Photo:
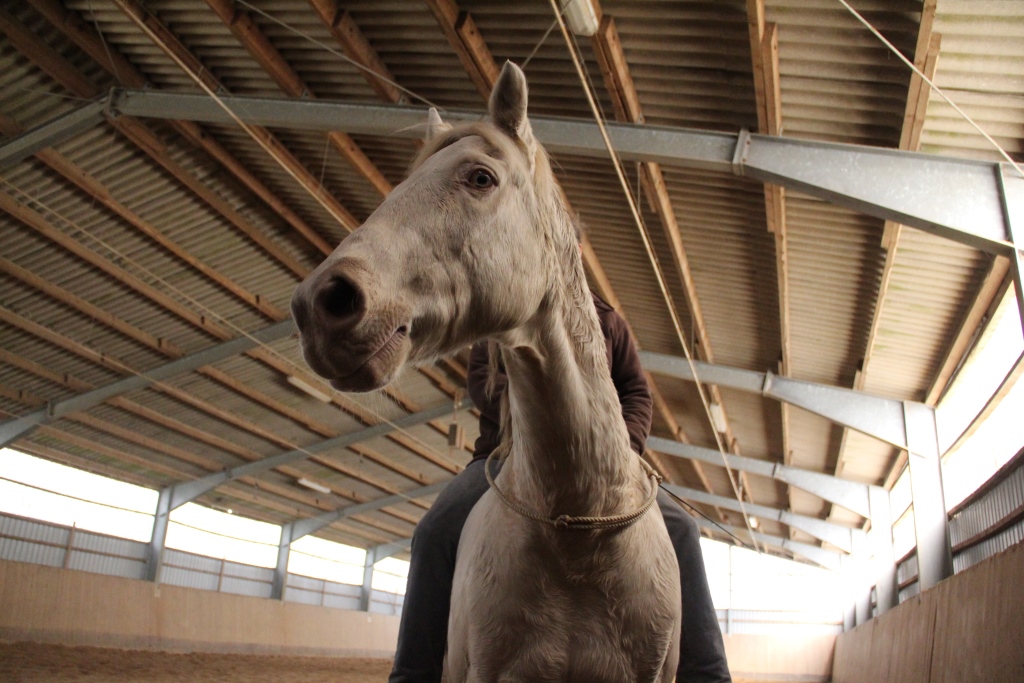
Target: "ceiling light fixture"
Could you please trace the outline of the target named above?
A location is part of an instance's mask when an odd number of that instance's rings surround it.
[[[566,20],[571,30],[578,36],[591,37],[597,32],[599,24],[599,18],[591,0],[566,0],[562,5]]]
[[[288,383],[307,394],[325,403],[330,403],[331,399],[330,395],[311,385],[302,379],[296,376],[288,375],[286,379]]]
[[[331,489],[324,485],[306,478],[299,478],[297,483],[305,487],[323,494],[331,494]]]
[[[714,402],[710,403],[710,410],[715,429],[720,433],[726,433],[728,430],[728,425],[721,404]]]

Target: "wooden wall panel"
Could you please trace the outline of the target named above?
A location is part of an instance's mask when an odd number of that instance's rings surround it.
[[[881,616],[837,637],[833,679],[834,683],[953,683],[1024,681],[1024,545],[1017,545],[949,579]]]
[[[0,640],[25,640],[66,644],[176,651],[230,652],[303,655],[393,657],[399,621],[397,617],[342,610],[178,587],[19,562],[0,561]]]
[[[796,635],[778,636],[755,634],[726,634],[724,638],[727,658],[734,681],[800,681],[804,683],[822,682],[831,680],[832,661],[836,635]]]
[[[937,611],[931,682],[936,683],[959,683],[965,681],[1024,681],[1024,545],[1017,545],[965,571],[961,576],[971,575],[970,582],[949,582]]]

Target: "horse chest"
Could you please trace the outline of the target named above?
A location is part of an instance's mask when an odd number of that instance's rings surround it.
[[[449,643],[464,638],[468,659],[481,675],[467,680],[540,681],[587,681],[658,680],[675,626],[671,605],[678,605],[678,594],[668,590],[661,577],[678,575],[670,544],[655,542],[660,517],[644,518],[637,525],[610,535],[548,530],[512,514],[487,495],[475,509],[460,544]]]

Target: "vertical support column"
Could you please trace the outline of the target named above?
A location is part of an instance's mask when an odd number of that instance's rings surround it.
[[[1001,164],[998,178],[1001,200],[1008,239],[1015,247],[1009,255],[1016,293],[1021,322],[1024,326],[1024,179],[1020,178],[1019,174],[1007,164]]]
[[[278,552],[278,557],[273,579],[271,591],[271,599],[280,600],[284,600],[287,583],[287,570],[290,554],[290,546],[293,539],[294,529],[293,523],[289,523],[282,526],[281,537]]]
[[[850,556],[851,560],[850,564],[853,581],[855,618],[857,626],[871,620],[871,593],[872,583],[869,578],[870,574],[869,547],[865,535],[856,535],[851,539],[853,544],[853,551]]]
[[[920,589],[924,591],[936,585],[939,581],[952,575],[953,571],[947,513],[944,501],[941,468],[933,410],[926,405],[910,402],[903,402],[908,445],[908,455],[917,543],[917,553]]]
[[[377,548],[369,548],[366,552],[362,589],[360,600],[360,610],[365,612],[369,611],[371,599],[373,572],[377,554]]]
[[[145,580],[159,583],[162,565],[163,555],[171,507],[171,500],[173,487],[167,487],[160,491],[154,519],[153,530],[150,543],[145,572]]]
[[[856,625],[856,604],[855,604],[853,587],[855,583],[854,578],[854,561],[852,556],[848,555],[844,555],[840,557],[841,573],[844,579],[847,589],[847,596],[850,598],[844,611],[844,619],[843,628],[844,632],[852,630]]]
[[[869,489],[869,500],[871,511],[871,529],[868,538],[874,557],[874,564],[876,580],[877,614],[881,615],[898,604],[898,586],[896,561],[893,546],[891,510],[888,490],[872,485]]]

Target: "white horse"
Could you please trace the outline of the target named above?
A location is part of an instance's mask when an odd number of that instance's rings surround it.
[[[427,362],[488,337],[497,345],[508,376],[503,432],[504,466],[467,521],[460,540],[452,594],[445,681],[471,681],[672,681],[676,669],[681,614],[678,566],[659,508],[651,504],[657,487],[649,469],[633,454],[607,363],[605,345],[586,282],[573,223],[556,184],[546,154],[534,137],[526,114],[527,88],[521,69],[507,62],[490,98],[491,121],[452,129],[431,111],[427,142],[408,177],[296,290],[292,304],[308,365],[342,391],[367,391],[386,386],[406,364]]]

